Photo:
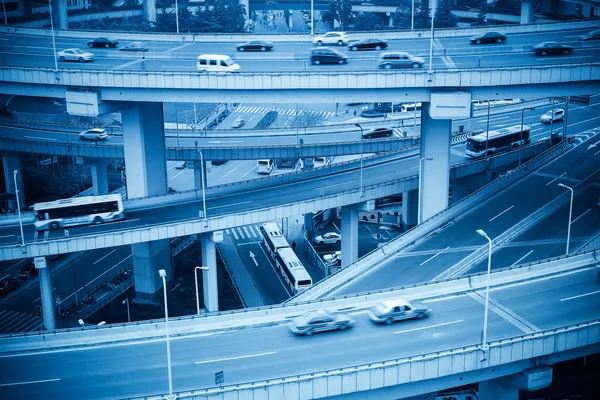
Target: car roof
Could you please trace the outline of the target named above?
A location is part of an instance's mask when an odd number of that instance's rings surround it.
[[[89,132],[104,133],[105,131],[105,129],[101,128],[92,128],[88,130],[87,130],[81,133]]]
[[[380,56],[381,57],[389,55],[410,55],[410,53],[405,52],[401,52],[393,51],[391,52],[382,52]]]
[[[230,59],[230,56],[226,55],[210,54],[202,54],[197,57],[199,59],[205,59],[203,58],[210,59],[223,60]]]
[[[403,299],[399,298],[397,299],[384,301],[382,304],[386,307],[388,308],[392,308],[398,306],[408,305],[409,303]]]

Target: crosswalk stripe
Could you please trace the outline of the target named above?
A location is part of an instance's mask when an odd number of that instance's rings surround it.
[[[235,230],[235,228],[232,228],[231,230],[234,236],[235,240],[238,240],[239,238]]]
[[[257,236],[255,232],[256,227],[252,225],[250,225],[249,227],[250,233],[251,231],[252,236],[256,238]]]
[[[245,239],[245,237],[243,231],[238,227],[234,228],[237,230],[238,234],[239,235],[241,239]]]
[[[244,231],[246,234],[247,238],[250,238],[250,234],[246,227],[247,226],[244,226],[242,227]]]

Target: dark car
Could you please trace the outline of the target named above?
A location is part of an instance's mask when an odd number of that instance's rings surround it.
[[[311,63],[316,65],[323,64],[343,64],[347,63],[348,58],[345,54],[336,50],[324,47],[319,47],[312,50],[310,59]]]
[[[379,39],[363,39],[349,42],[348,46],[351,51],[368,50],[374,50],[379,51],[388,47],[387,41]]]
[[[19,269],[18,276],[28,278],[28,279],[34,275],[38,272],[36,268],[35,269],[35,264],[33,260],[29,260]]]
[[[360,112],[360,116],[366,118],[373,118],[384,117],[386,113],[375,109],[367,109]]]
[[[565,54],[565,55],[573,53],[573,47],[568,45],[561,44],[556,42],[543,42],[533,47],[533,52],[534,50],[535,55],[540,56],[552,55]]]
[[[393,135],[393,131],[391,128],[383,127],[379,127],[381,128],[376,128],[365,131],[362,132],[362,137],[366,139],[370,138],[383,137],[388,137],[392,135]]]
[[[273,49],[274,45],[273,43],[265,41],[256,40],[240,44],[236,46],[237,50],[242,52],[245,51],[269,51]]]
[[[499,43],[503,43],[507,40],[506,36],[500,33],[496,32],[487,32],[470,38],[470,44]]]
[[[119,49],[121,51],[140,52],[144,52],[148,51],[148,48],[144,46],[145,45],[141,42],[132,42],[124,46]]]
[[[584,35],[580,36],[580,39],[585,41],[590,40],[599,40],[600,38],[600,29],[598,30],[594,30]]]
[[[88,47],[114,48],[118,46],[118,41],[109,39],[104,37],[100,37],[88,42]]]

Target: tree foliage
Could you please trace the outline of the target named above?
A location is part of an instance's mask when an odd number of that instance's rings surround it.
[[[350,26],[352,18],[352,3],[348,0],[331,0],[330,6],[331,12],[336,20],[338,21],[343,30]]]
[[[353,28],[354,30],[363,31],[380,30],[385,28],[385,25],[381,17],[373,13],[359,13],[356,18],[354,22]]]
[[[458,18],[451,13],[452,8],[448,0],[440,0],[437,7],[436,12],[434,23],[434,28],[447,28],[456,27],[458,22]]]
[[[429,6],[429,0],[416,0],[415,3],[414,28],[417,29],[425,29],[430,28],[431,22],[431,16]]]

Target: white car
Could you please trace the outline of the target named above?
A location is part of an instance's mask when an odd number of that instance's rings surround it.
[[[231,127],[237,129],[242,127],[245,123],[244,119],[240,118],[237,118],[233,123]]]
[[[313,243],[318,245],[331,244],[341,244],[341,235],[335,232],[329,232],[322,235],[317,236],[313,239]]]
[[[59,61],[76,61],[80,62],[93,61],[95,57],[93,53],[85,51],[75,48],[69,48],[71,49],[66,49],[62,51],[57,52],[57,56]]]
[[[562,109],[555,109],[553,114],[552,110],[549,111],[544,114],[540,117],[540,122],[543,123],[549,123],[558,121],[563,120],[564,116],[564,110]]]
[[[347,45],[349,40],[345,33],[346,32],[328,32],[322,36],[318,36],[313,39],[313,43],[319,46],[328,45],[332,45],[330,44],[341,46]]]
[[[294,319],[289,326],[291,331],[297,335],[311,336],[314,333],[335,330],[344,330],[350,328],[354,325],[354,320],[349,315],[341,313],[334,313],[324,310],[318,310],[314,311],[310,311]]]
[[[322,256],[326,266],[337,266],[341,265],[341,251],[337,251],[335,252],[330,254],[326,254]]]
[[[386,301],[372,307],[369,311],[369,316],[373,322],[389,324],[396,321],[415,318],[418,319],[425,317],[432,311],[421,303],[416,302],[410,303],[402,299],[397,299],[395,300]]]
[[[83,140],[94,140],[98,141],[107,139],[109,135],[106,133],[105,129],[99,128],[94,128],[87,130],[79,134],[79,138]]]

